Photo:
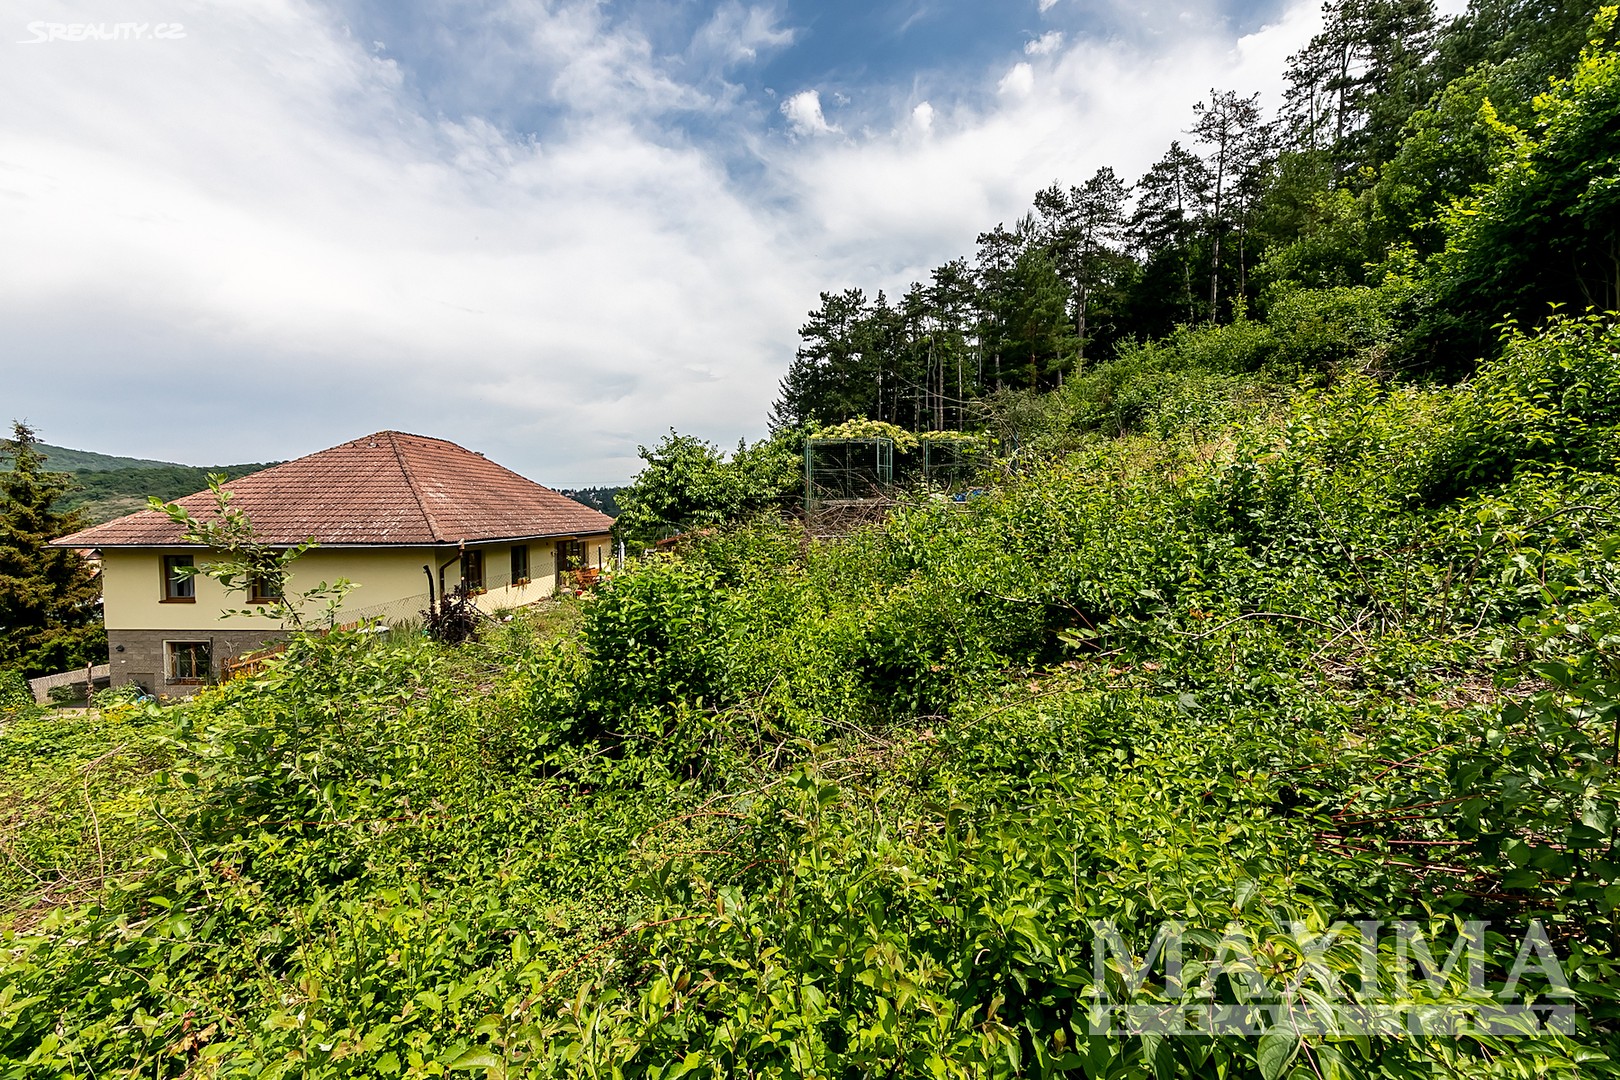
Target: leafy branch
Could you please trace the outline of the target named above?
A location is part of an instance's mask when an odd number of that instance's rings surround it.
[[[263,597],[263,604],[250,600],[253,606],[223,609],[222,616],[273,617],[286,629],[300,631],[306,628],[305,611],[318,604],[325,623],[332,624],[348,593],[357,585],[344,578],[319,583],[303,591],[288,591],[293,563],[319,544],[312,537],[290,545],[269,543],[261,539],[247,513],[231,505],[232,493],[223,486],[226,478],[217,474],[209,476],[209,490],[217,503],[211,517],[199,517],[181,505],[150,497],[149,506],[166,514],[183,529],[182,538],[186,544],[208,548],[219,557],[200,565],[175,568],[181,577],[207,577],[218,581],[228,594]]]

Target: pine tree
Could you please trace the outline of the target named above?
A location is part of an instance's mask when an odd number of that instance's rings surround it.
[[[1406,118],[1437,90],[1433,65],[1437,40],[1437,21],[1432,0],[1329,0],[1323,5],[1324,27],[1303,50],[1289,57],[1285,77],[1289,85],[1284,112],[1293,150],[1328,152],[1340,180],[1386,162],[1399,146]]]
[[[1192,280],[1195,238],[1203,227],[1212,181],[1209,171],[1198,156],[1174,141],[1167,152],[1136,184],[1137,204],[1129,227],[1133,245],[1149,264],[1173,265],[1180,280],[1185,321],[1191,323],[1196,317]]]
[[[1007,335],[1006,313],[1011,303],[1012,275],[1014,267],[1025,245],[1025,239],[1021,234],[1008,231],[1002,223],[977,237],[978,252],[974,268],[980,307],[978,325],[980,381],[989,389],[1000,391],[1004,387],[1003,349]]]
[[[1068,289],[1048,256],[1039,247],[1029,247],[1018,256],[1008,276],[1008,285],[999,319],[1002,335],[999,352],[1015,364],[1007,373],[1014,384],[1033,390],[1047,389],[1062,384],[1064,373],[1075,351],[1075,340],[1068,327]]]
[[[782,382],[780,396],[772,408],[771,425],[773,432],[810,423],[835,423],[864,413],[868,395],[865,387],[856,385],[856,368],[860,366],[857,328],[868,305],[861,289],[849,289],[839,293],[827,292],[820,294],[821,306],[809,313],[808,321],[799,331],[802,343]]]
[[[1078,358],[1083,360],[1090,333],[1088,323],[1093,297],[1121,273],[1122,265],[1118,250],[1125,233],[1125,206],[1129,190],[1111,167],[1102,167],[1082,186],[1072,187],[1066,192],[1056,183],[1036,195],[1035,206],[1042,219],[1042,227],[1050,257],[1069,286],[1073,301]]]
[[[979,300],[971,270],[965,258],[959,258],[935,268],[926,291],[928,305],[934,321],[932,344],[940,377],[940,400],[950,397],[956,427],[962,427],[967,399],[983,391],[977,373],[969,377],[970,337]],[[945,425],[943,403],[937,417],[935,427],[943,429]],[[954,375],[954,395],[947,395],[946,386]]]
[[[80,512],[61,512],[52,508],[74,485],[70,475],[46,471],[34,431],[22,422],[14,422],[13,437],[0,442],[0,458],[9,459],[10,467],[0,472],[0,667],[18,667],[29,677],[78,668],[89,662],[105,662],[105,632],[101,621],[99,585],[85,559],[75,550],[49,547],[49,541],[81,529],[87,524]]]
[[[1245,207],[1247,201],[1235,197],[1245,172],[1253,167],[1262,124],[1257,93],[1246,98],[1240,97],[1233,91],[1219,92],[1212,90],[1209,100],[1195,105],[1196,120],[1192,133],[1209,148],[1208,170],[1211,177],[1209,227],[1211,242],[1211,259],[1209,297],[1209,319],[1215,322],[1219,316],[1219,285],[1224,234],[1233,227],[1233,202]]]

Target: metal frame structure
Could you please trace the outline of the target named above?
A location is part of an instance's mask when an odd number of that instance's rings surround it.
[[[888,438],[834,439],[808,438],[805,443],[804,458],[805,508],[808,513],[828,502],[860,501],[888,497],[894,490],[894,441]]]
[[[931,486],[948,491],[973,484],[985,463],[985,448],[981,443],[962,440],[934,440],[925,438],[920,440],[919,461],[922,480]]]

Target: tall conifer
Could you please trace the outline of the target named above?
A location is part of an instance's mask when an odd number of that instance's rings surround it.
[[[82,512],[61,512],[54,507],[74,484],[69,474],[47,471],[34,431],[24,422],[14,422],[12,438],[0,441],[0,457],[9,467],[0,470],[0,667],[19,668],[29,677],[76,668],[90,662],[106,662],[105,633],[101,619],[99,585],[88,562],[76,550],[48,547],[50,540],[85,527]]]

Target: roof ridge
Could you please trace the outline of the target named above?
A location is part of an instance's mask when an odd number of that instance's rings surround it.
[[[431,535],[436,542],[444,540],[439,524],[429,511],[416,484],[410,468],[405,461],[396,436],[402,433],[390,430],[386,432],[390,447],[393,451],[407,486],[416,502]]]
[[[394,429],[385,429],[362,438],[375,438],[381,436],[401,436],[439,443],[465,449],[452,441],[441,437]],[[363,440],[358,438],[356,442]]]
[[[549,493],[567,499],[561,493],[555,489],[524,476],[476,451],[468,451],[483,458],[492,467],[512,477],[528,483]]]

